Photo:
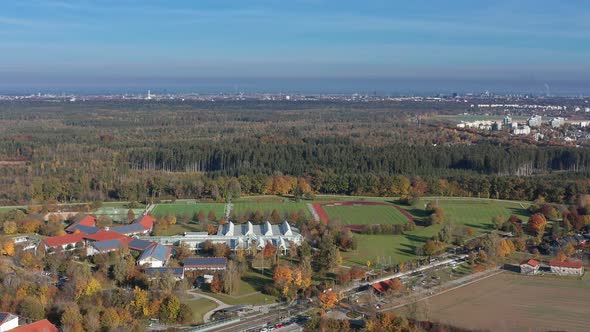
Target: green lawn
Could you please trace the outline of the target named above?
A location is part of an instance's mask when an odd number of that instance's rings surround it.
[[[273,201],[275,202],[252,200],[243,200],[233,203],[233,212],[237,217],[248,212],[260,211],[267,219],[275,208],[283,218],[288,213],[302,211],[307,218],[310,218],[311,216],[306,203],[305,202],[281,201]]]
[[[441,225],[435,225],[427,227],[417,226],[415,230],[402,235],[374,235],[354,234],[358,242],[357,250],[343,253],[344,265],[366,265],[367,260],[373,261],[373,267],[378,260],[389,262],[390,258],[393,264],[411,260],[417,258],[414,254],[416,246],[421,246],[431,237],[439,232]],[[513,213],[526,222],[530,213],[526,210],[530,203],[479,199],[441,199],[437,203],[444,209],[446,220],[451,220],[456,224],[473,228],[476,236],[493,230],[491,220],[495,215],[500,214],[507,218]],[[400,206],[414,216],[418,224],[428,216],[423,207],[429,202],[438,200],[435,198],[424,199],[414,207]]]
[[[176,223],[178,224],[170,225],[167,229],[162,231],[160,235],[163,236],[180,235],[186,232],[199,232],[204,231],[200,225],[192,224],[184,224]]]
[[[216,308],[217,304],[213,301],[208,299],[203,298],[199,298],[199,299],[187,301],[183,303],[185,303],[191,308],[194,315],[196,325],[197,324],[203,324],[203,318],[204,314]]]
[[[445,218],[451,220],[457,224],[474,228],[478,234],[492,229],[492,218],[497,215],[501,215],[507,218],[514,213],[526,223],[530,214],[526,209],[531,204],[526,202],[508,201],[481,199],[444,199],[424,199],[417,205],[422,209],[428,202],[433,201],[438,202],[445,212]]]
[[[233,305],[254,304],[252,305],[270,304],[278,301],[275,297],[261,293],[262,290],[265,284],[272,284],[273,282],[272,278],[265,274],[264,276],[259,273],[253,272],[247,272],[242,278],[240,284],[240,288],[237,294],[231,296],[224,294],[216,294],[209,292],[202,291],[203,293],[216,298],[227,304]]]
[[[178,218],[182,218],[184,214],[188,212],[189,216],[192,220],[195,213],[199,213],[200,209],[204,211],[206,216],[208,216],[210,210],[214,210],[218,220],[224,216],[225,204],[223,203],[194,203],[188,201],[184,203],[157,204],[153,211],[151,215],[165,217],[169,213],[174,215]]]
[[[382,224],[404,224],[409,220],[392,205],[357,206],[332,206],[324,205],[322,207],[332,222],[333,221],[339,220],[342,224],[351,225]]]

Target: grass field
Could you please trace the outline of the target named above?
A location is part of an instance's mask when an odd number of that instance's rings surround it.
[[[184,202],[182,203],[157,204],[153,211],[151,215],[164,217],[169,213],[174,215],[178,217],[182,217],[187,211],[192,221],[192,219],[195,213],[199,213],[201,209],[205,212],[206,216],[208,215],[210,210],[214,210],[215,214],[218,219],[222,218],[224,216],[225,204],[223,203],[196,203]]]
[[[202,298],[197,299],[184,302],[190,307],[194,315],[195,323],[199,324],[203,323],[203,318],[204,314],[216,308],[217,304],[213,301],[208,299]]]
[[[442,199],[422,199],[418,206],[423,209],[426,204],[431,201],[436,201],[442,207],[445,212],[445,218],[451,220],[457,224],[472,227],[479,233],[491,230],[493,226],[491,221],[494,216],[498,215],[502,215],[506,218],[513,214],[517,215],[521,219],[526,222],[530,214],[526,209],[531,204],[525,202],[507,201],[480,199],[471,199],[467,198],[459,199]]]
[[[288,213],[302,211],[307,218],[312,217],[305,202],[279,201],[270,202],[266,201],[248,200],[241,200],[233,203],[233,213],[238,216],[248,212],[254,212],[258,210],[268,218],[274,209],[275,209],[283,216]]]
[[[268,283],[272,284],[273,280],[270,276],[264,275],[264,276],[259,273],[251,272],[247,272],[242,278],[240,282],[240,288],[238,293],[232,296],[223,294],[216,294],[209,292],[202,292],[225,303],[231,305],[254,304],[252,305],[270,304],[278,301],[275,297],[261,293],[264,285]]]
[[[331,221],[339,220],[342,224],[349,225],[384,224],[404,224],[409,220],[392,205],[354,206],[324,205],[322,207]]]
[[[390,257],[393,264],[411,260],[417,258],[414,254],[416,246],[421,246],[431,237],[440,231],[441,225],[435,225],[427,227],[417,226],[415,230],[402,235],[367,235],[359,234],[355,235],[358,242],[357,250],[343,253],[344,265],[366,264],[367,260],[375,263],[380,260],[390,261]],[[500,214],[508,218],[512,213],[526,221],[529,214],[525,208],[529,206],[527,202],[517,202],[466,198],[462,199],[441,199],[437,201],[444,210],[447,220],[451,220],[456,224],[473,228],[475,236],[488,232],[492,229],[491,219],[496,215]],[[414,207],[400,206],[404,210],[408,211],[416,220],[418,224],[428,216],[423,207],[430,201],[436,201],[436,198],[424,199]],[[370,206],[352,207],[352,209],[367,208],[373,208]],[[330,207],[323,206],[323,209],[328,213]]]
[[[587,300],[590,296],[590,277],[587,273],[583,279],[555,278],[541,276],[527,277],[511,273],[505,273],[431,298],[419,303],[429,314],[430,319],[444,322],[468,329],[499,331],[545,331],[549,330],[570,331],[587,331],[590,324],[590,316],[588,315]],[[406,309],[399,309],[400,314],[406,314]]]

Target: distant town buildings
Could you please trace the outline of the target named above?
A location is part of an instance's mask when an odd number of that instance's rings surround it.
[[[531,129],[529,126],[525,125],[524,126],[514,129],[513,132],[514,135],[528,135],[531,133]]]
[[[511,126],[513,121],[512,122],[512,117],[510,115],[506,115],[503,120],[503,124],[506,126]]]
[[[539,127],[541,127],[542,123],[542,117],[538,115],[532,115],[527,121],[528,126],[532,128]]]
[[[561,117],[555,117],[557,118],[553,118],[550,122],[551,127],[556,128],[558,128],[564,125],[565,123],[565,119]]]

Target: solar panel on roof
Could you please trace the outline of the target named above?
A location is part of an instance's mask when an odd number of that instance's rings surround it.
[[[223,257],[194,257],[192,258],[186,258],[183,263],[185,266],[204,265],[224,265],[227,263],[227,259]]]

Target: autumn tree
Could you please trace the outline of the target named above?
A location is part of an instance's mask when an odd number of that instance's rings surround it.
[[[135,218],[135,214],[133,210],[131,209],[129,209],[127,213],[127,220],[130,224]]]
[[[97,219],[96,225],[100,228],[103,228],[111,226],[113,223],[112,219],[109,216],[105,215],[100,215]]]
[[[437,255],[441,253],[445,250],[446,246],[446,244],[445,243],[438,240],[426,240],[428,241],[424,244],[423,249],[424,255],[428,256],[432,256]]]
[[[174,295],[169,295],[164,301],[160,307],[159,318],[162,321],[171,323],[176,322],[181,310],[181,303],[178,297]]]
[[[326,291],[325,291],[319,295],[319,300],[323,309],[326,310],[331,308],[338,303],[338,296],[335,292],[328,290]]]
[[[61,326],[63,331],[80,332],[84,331],[82,324],[83,318],[78,307],[74,302],[65,306],[65,310],[61,316]]]
[[[223,289],[223,284],[221,275],[219,273],[215,273],[217,274],[214,274],[213,279],[210,285],[211,291],[214,293],[221,293]]]
[[[131,307],[134,314],[138,317],[149,317],[149,303],[150,305],[149,295],[147,291],[140,288],[136,286],[133,292],[133,299],[131,303]]]
[[[217,219],[216,214],[214,209],[211,209],[209,212],[208,217],[207,217],[209,221],[216,221]]]
[[[511,254],[515,251],[515,247],[512,241],[508,239],[504,239],[499,242],[499,244],[497,250],[497,255],[501,257],[505,257]]]
[[[201,223],[205,222],[207,220],[206,218],[205,211],[202,209],[200,209],[197,216],[197,221]]]
[[[233,295],[239,292],[240,284],[240,274],[238,265],[234,260],[229,260],[226,269],[223,274],[223,290],[225,294]]]
[[[544,215],[540,213],[535,213],[530,217],[527,225],[528,225],[529,232],[537,236],[539,236],[543,234],[546,226],[547,225],[547,221]]]

